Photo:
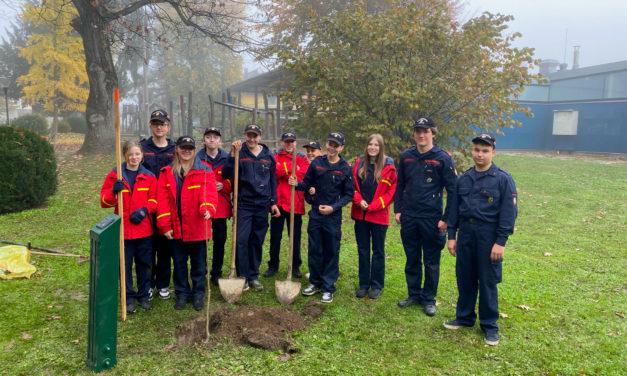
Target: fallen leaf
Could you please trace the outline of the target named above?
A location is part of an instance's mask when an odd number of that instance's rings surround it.
[[[72,341],[74,344],[78,344],[79,343],[79,339],[76,339]]]
[[[438,301],[436,301],[435,306],[439,306],[442,304]]]
[[[501,312],[499,312],[499,317],[503,318],[507,318],[509,317],[508,314]]]
[[[12,341],[5,347],[5,351],[6,349],[7,351],[12,349],[14,346],[14,340],[10,340]]]
[[[616,312],[615,314],[619,317],[624,318],[622,319],[626,318],[625,314],[624,314],[620,312]]]
[[[60,320],[61,318],[61,316],[52,316],[52,319],[56,320]]]
[[[552,253],[548,252],[545,252],[543,255],[547,257],[553,256],[552,255]]]
[[[165,346],[163,350],[165,351],[170,350],[176,347],[177,346],[173,343],[170,344]]]
[[[612,335],[616,335],[617,333],[615,331],[609,330],[611,331],[608,331],[607,335],[612,336]]]
[[[292,358],[290,354],[288,353],[284,353],[278,357],[278,361],[281,362],[287,361],[291,359]]]
[[[24,332],[23,334],[22,332],[22,339],[26,339],[27,340],[32,339],[32,335],[31,335],[28,333]]]
[[[524,305],[518,305],[517,308],[521,308],[520,309],[528,311],[533,310],[531,307]]]

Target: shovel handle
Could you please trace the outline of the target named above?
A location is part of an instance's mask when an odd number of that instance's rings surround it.
[[[230,270],[230,274],[229,278],[233,278],[235,275],[235,270],[236,250],[237,246],[236,242],[237,236],[237,211],[238,201],[239,179],[239,151],[235,150],[234,174],[233,201],[233,213],[232,236],[232,246],[231,253]]]
[[[118,192],[118,212],[122,219],[120,223],[119,255],[120,275],[121,310],[121,318],[123,322],[126,321],[126,290],[125,261],[124,238],[124,229],[123,192]],[[120,119],[119,96],[119,89],[114,89],[115,131],[117,180],[122,181],[123,179],[121,164],[121,150]]]
[[[288,268],[287,281],[291,280],[292,276],[293,255],[294,235],[294,222],[295,200],[295,186],[291,186],[290,212],[289,235],[289,249],[288,264]],[[292,152],[292,163],[291,176],[296,176],[296,148],[294,148]]]

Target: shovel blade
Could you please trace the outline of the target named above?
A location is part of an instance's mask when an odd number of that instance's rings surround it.
[[[291,304],[296,298],[299,295],[301,287],[301,283],[289,280],[281,281],[275,280],[275,291],[277,299],[280,303],[284,305]]]
[[[245,283],[245,278],[220,278],[218,281],[220,292],[223,298],[229,303],[235,303],[240,297],[242,295]]]

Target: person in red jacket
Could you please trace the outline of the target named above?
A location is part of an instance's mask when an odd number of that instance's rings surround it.
[[[287,132],[282,134],[280,143],[282,147],[274,156],[276,162],[277,198],[277,205],[280,211],[280,216],[271,218],[270,225],[270,258],[268,262],[268,268],[263,275],[265,277],[270,277],[274,275],[278,272],[279,262],[279,255],[284,223],[289,223],[290,213],[291,187],[288,183],[288,179],[291,175],[292,167],[292,153],[296,146],[296,135],[292,132]],[[292,276],[296,278],[301,278],[302,274],[299,269],[302,264],[300,248],[301,240],[302,217],[305,213],[304,198],[303,191],[295,191],[294,214],[294,225],[293,258]],[[302,181],[309,165],[309,163],[304,156],[297,152],[296,157],[296,176],[298,181]]]
[[[203,139],[204,147],[197,154],[196,158],[213,169],[216,180],[216,187],[218,194],[218,204],[216,213],[212,219],[213,253],[211,271],[211,283],[218,286],[218,279],[222,277],[222,270],[225,245],[227,237],[227,219],[232,217],[232,202],[231,198],[232,186],[232,179],[225,179],[222,175],[222,170],[229,158],[229,153],[220,148],[221,142],[221,130],[215,127],[210,127],[205,130]]]
[[[377,133],[369,136],[364,154],[361,158],[357,158],[353,167],[353,177],[355,184],[355,191],[352,202],[351,215],[355,222],[355,235],[358,248],[359,268],[359,287],[356,292],[357,298],[363,298],[367,294],[372,300],[379,297],[384,286],[385,266],[385,240],[387,229],[389,225],[389,207],[393,201],[397,179],[396,170],[392,158],[386,156],[384,142],[382,136]],[[372,261],[370,256],[371,240],[372,242]]]
[[[123,218],[125,258],[126,298],[126,305],[127,313],[136,313],[135,301],[138,300],[143,309],[150,310],[152,305],[149,299],[149,294],[151,274],[152,246],[152,237],[153,233],[151,213],[155,212],[157,204],[157,181],[154,175],[140,164],[143,157],[142,149],[139,143],[135,141],[126,141],[122,150],[125,160],[122,164],[122,180],[118,180],[117,168],[113,169],[106,177],[100,192],[101,206],[105,208],[115,207],[115,213]],[[123,214],[118,213],[118,195],[121,191],[123,197]],[[137,290],[133,290],[132,268],[135,261]]]
[[[175,154],[172,164],[162,168],[158,182],[157,228],[168,239],[172,249],[173,261],[173,276],[175,291],[177,298],[174,308],[178,310],[184,309],[188,300],[192,300],[194,309],[198,311],[204,308],[203,298],[206,292],[205,279],[207,266],[206,261],[206,240],[211,238],[210,220],[216,213],[218,202],[215,176],[210,167],[195,159],[195,143],[192,137],[182,136],[176,141]],[[193,284],[191,288],[188,279],[188,259],[191,266],[189,273]]]

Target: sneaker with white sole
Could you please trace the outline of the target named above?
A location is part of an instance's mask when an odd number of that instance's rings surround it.
[[[333,293],[327,292],[323,292],[322,295],[321,302],[324,303],[331,303],[333,300]]]
[[[499,344],[499,337],[498,332],[492,331],[490,332],[486,332],[485,335],[484,339],[486,344],[490,346],[495,346]]]
[[[153,290],[151,287],[148,292],[148,300],[151,301],[152,301],[154,297],[153,294]]]
[[[448,321],[443,324],[445,328],[453,330],[456,330],[460,328],[469,328],[473,326],[464,324],[457,320],[451,320],[453,321]]]
[[[171,295],[169,289],[167,288],[160,288],[158,294],[159,294],[159,298],[165,300],[170,299]]]
[[[309,285],[309,286],[305,288],[302,292],[302,294],[306,296],[310,296],[315,294],[322,291],[321,290],[321,289],[312,284]]]

